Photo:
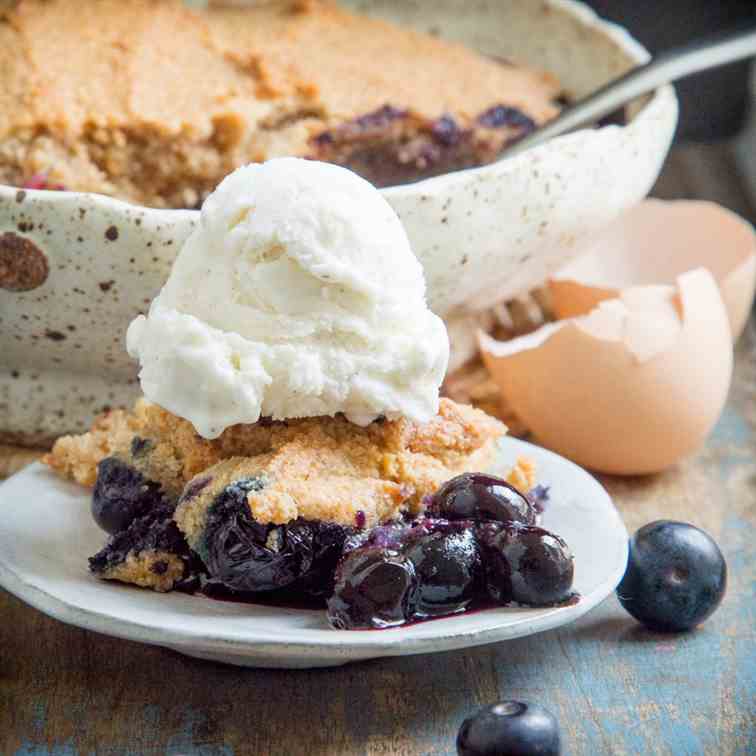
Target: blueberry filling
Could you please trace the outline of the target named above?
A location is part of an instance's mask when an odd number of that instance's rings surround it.
[[[159,484],[148,480],[134,468],[117,457],[109,457],[98,463],[98,474],[92,497],[91,508],[94,520],[103,529],[111,535],[127,529],[134,519],[152,510],[164,500],[164,494]]]
[[[340,525],[298,519],[285,525],[261,524],[250,514],[247,496],[250,492],[262,490],[265,484],[263,478],[250,478],[227,486],[216,498],[209,511],[199,551],[211,576],[232,590],[248,592],[272,591],[286,587],[301,579],[311,585],[319,579],[327,587],[329,582],[322,574],[334,566],[349,530]]]
[[[498,128],[511,127],[523,130],[523,134],[533,130],[535,127],[535,122],[528,116],[518,109],[500,104],[489,108],[478,116],[478,123],[483,126],[489,128]]]
[[[560,604],[572,600],[573,558],[565,542],[558,536],[534,525],[537,515],[549,492],[543,487],[527,497],[499,477],[477,473],[467,473],[450,480],[427,503],[427,516],[411,523],[399,522],[378,526],[368,533],[358,533],[346,539],[343,558],[338,568],[333,596],[328,601],[329,620],[337,628],[350,629],[383,627],[457,613],[479,605],[516,603],[537,606]],[[386,561],[386,576],[392,580],[393,590],[388,596],[381,593],[375,582],[382,573],[377,564],[382,558]]]
[[[133,457],[137,458],[150,451],[153,447],[152,441],[136,436],[132,440],[130,447],[130,452]]]
[[[181,502],[185,502],[198,496],[212,481],[211,476],[203,476],[201,477],[196,477],[189,482],[185,487],[181,495],[180,500]]]
[[[381,526],[368,533],[348,538],[344,546],[344,556],[337,568],[334,591],[327,604],[330,623],[340,629],[367,629],[390,626],[458,613],[473,608],[514,603],[535,606],[547,606],[571,603],[577,595],[572,591],[573,559],[567,546],[561,538],[541,528],[510,521],[475,520],[448,520],[426,517],[414,522]],[[396,572],[400,567],[414,576],[400,592],[397,586],[391,602],[378,589],[372,576],[382,574],[376,564],[382,557],[392,566],[386,574],[398,580]],[[404,612],[401,620],[396,618],[400,609]]]
[[[184,564],[183,575],[173,584],[174,589],[221,598],[326,604],[330,623],[340,629],[377,629],[458,613],[474,608],[514,603],[537,606],[562,604],[572,599],[573,557],[562,538],[534,525],[548,495],[547,488],[537,487],[526,496],[500,478],[480,473],[463,474],[449,481],[426,501],[426,515],[414,520],[402,519],[368,529],[300,518],[283,525],[259,523],[251,514],[247,496],[266,487],[265,476],[243,479],[226,486],[211,502],[200,541],[192,551],[173,519],[176,504],[163,494],[161,487],[118,458],[108,458],[99,465],[92,510],[99,524],[114,533],[104,548],[90,559],[90,570],[103,576],[133,555],[148,551],[157,555],[149,570],[158,578],[169,571],[168,554],[179,558]],[[188,483],[180,502],[199,497],[211,480],[207,475]],[[355,520],[363,526],[368,518],[362,513]]]
[[[408,115],[407,110],[401,110],[390,105],[386,104],[375,110],[355,118],[342,124],[335,129],[322,132],[313,138],[313,142],[318,145],[328,145],[334,143],[337,139],[352,139],[383,132],[395,122],[405,119]]]
[[[498,104],[480,113],[470,129],[461,125],[450,115],[444,114],[437,118],[427,118],[411,111],[386,104],[377,109],[315,135],[310,142],[311,153],[309,157],[342,165],[351,169],[378,186],[401,184],[487,163],[495,159],[503,147],[514,142],[533,130],[536,124],[530,117],[515,107]]]
[[[162,500],[146,514],[134,518],[126,528],[112,536],[103,548],[89,559],[89,567],[93,573],[107,576],[108,572],[125,563],[130,555],[138,555],[144,552],[174,555],[184,563],[183,577],[173,587],[182,591],[182,582],[200,574],[204,571],[201,563],[190,550],[183,536],[173,520],[174,504]],[[168,565],[166,559],[158,559],[149,570],[158,576],[166,573]]]
[[[463,136],[464,132],[459,127],[454,119],[450,115],[445,115],[436,120],[431,129],[431,132],[436,140],[445,146],[451,146],[457,144]]]
[[[314,532],[314,555],[310,569],[296,581],[289,586],[292,595],[299,595],[310,601],[318,599],[324,601],[333,593],[334,587],[336,567],[344,552],[344,545],[347,538],[354,533],[353,529],[342,526],[336,523],[318,521],[308,523]]]

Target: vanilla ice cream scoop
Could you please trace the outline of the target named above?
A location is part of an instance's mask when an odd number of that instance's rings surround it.
[[[437,412],[439,387],[446,371],[449,348],[444,323],[426,307],[423,272],[396,214],[373,186],[350,171],[333,165],[289,157],[239,168],[227,177],[203,204],[200,223],[179,252],[166,285],[152,303],[148,315],[135,318],[127,332],[127,351],[141,362],[140,380],[145,397],[191,422],[202,436],[213,439],[231,424],[256,422],[262,415],[278,419],[343,413],[354,423],[365,425],[380,416],[426,421]]]

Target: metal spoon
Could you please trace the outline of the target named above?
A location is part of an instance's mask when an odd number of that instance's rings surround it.
[[[695,73],[756,55],[756,27],[744,31],[718,34],[660,54],[646,64],[637,67],[563,110],[559,116],[535,130],[505,150],[502,156],[509,157],[605,116],[641,95],[646,94],[661,86]]]

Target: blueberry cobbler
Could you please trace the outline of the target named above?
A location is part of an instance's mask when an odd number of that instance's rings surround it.
[[[162,591],[176,590],[232,599],[325,606],[332,626],[345,629],[389,627],[493,604],[555,605],[572,599],[572,555],[562,539],[536,525],[547,491],[536,485],[533,465],[520,458],[503,478],[471,471],[488,467],[505,426],[480,411],[442,398],[438,415],[427,423],[380,420],[361,428],[337,416],[233,426],[212,441],[199,437],[190,423],[142,400],[131,413],[116,410],[100,418],[88,435],[61,438],[45,461],[62,475],[92,487],[92,515],[110,539],[88,562],[93,575]]]
[[[448,363],[449,341],[444,322],[427,307],[422,266],[413,254],[399,218],[376,188],[350,170],[320,161],[281,158],[237,169],[204,201],[200,222],[179,251],[167,281],[146,314],[135,317],[126,334],[127,351],[140,363],[140,381],[145,397],[132,412],[116,411],[100,418],[88,435],[59,439],[47,461],[55,470],[93,488],[92,510],[95,520],[112,537],[89,561],[94,575],[164,591],[175,589],[233,598],[321,602],[335,628],[381,628],[458,612],[483,603],[553,604],[570,598],[573,559],[562,539],[537,527],[539,494],[530,462],[519,459],[502,480],[479,472],[490,467],[505,425],[481,411],[438,396]]]
[[[153,207],[196,207],[227,173],[243,164],[290,154],[345,165],[380,186],[401,183],[489,162],[507,145],[556,115],[559,109],[557,80],[550,75],[481,55],[458,44],[347,11],[326,0],[284,0],[231,7],[190,8],[178,0],[76,0],[0,0],[0,184],[97,192]]]

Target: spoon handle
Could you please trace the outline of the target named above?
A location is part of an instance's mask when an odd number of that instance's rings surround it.
[[[718,34],[659,54],[647,63],[637,67],[563,110],[559,116],[515,143],[505,151],[506,156],[513,155],[606,115],[636,98],[661,86],[695,73],[756,55],[756,27],[741,32]]]

